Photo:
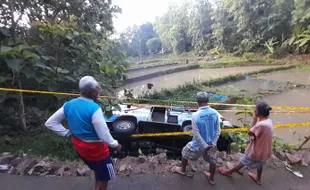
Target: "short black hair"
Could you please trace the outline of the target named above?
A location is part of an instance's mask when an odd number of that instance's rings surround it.
[[[265,103],[260,103],[256,105],[257,111],[258,111],[258,115],[260,115],[264,117],[268,117],[270,115],[270,111],[273,109],[267,104]]]

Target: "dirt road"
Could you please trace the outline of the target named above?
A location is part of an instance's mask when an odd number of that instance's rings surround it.
[[[188,178],[169,173],[165,174],[157,175],[152,174],[146,175],[126,177],[120,177],[111,183],[109,189],[112,190],[170,190],[178,189],[202,190],[208,189],[227,190],[259,190],[309,190],[310,184],[310,172],[308,168],[301,168],[300,172],[304,175],[303,179],[297,177],[283,169],[274,170],[270,169],[264,171],[263,181],[263,185],[259,186],[253,183],[251,179],[246,175],[242,177],[234,174],[233,178],[221,176],[217,173],[216,180],[216,185],[214,186],[209,185],[202,174],[198,173],[196,175],[192,180]],[[4,174],[0,174],[0,190],[52,190],[91,190],[92,179],[81,177],[56,178],[36,177],[16,176]]]

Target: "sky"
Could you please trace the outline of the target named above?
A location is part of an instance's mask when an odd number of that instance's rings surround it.
[[[117,17],[119,18],[114,18],[113,20],[115,29],[117,33],[124,31],[127,27],[135,25],[140,25],[146,22],[152,22],[155,20],[156,16],[160,16],[164,14],[166,11],[168,7],[169,3],[180,3],[185,0],[113,0],[113,4],[118,5],[121,9],[122,7],[122,14],[118,14]]]

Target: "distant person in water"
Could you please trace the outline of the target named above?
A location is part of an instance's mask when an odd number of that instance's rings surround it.
[[[112,137],[106,123],[102,110],[99,105],[95,102],[98,98],[100,89],[99,83],[91,76],[84,76],[79,82],[79,88],[82,96],[67,102],[46,121],[45,125],[53,131],[62,136],[71,136],[73,145],[78,154],[81,158],[95,174],[95,190],[106,190],[108,185],[108,181],[112,180],[116,177],[112,160],[110,157],[109,147],[119,150],[121,149],[121,145]],[[61,124],[65,118],[68,120],[70,131]]]
[[[193,136],[193,140],[184,147],[182,151],[182,167],[174,166],[171,171],[183,175],[187,175],[186,170],[187,165],[189,160],[193,161],[197,160],[202,156],[205,161],[209,162],[210,165],[209,172],[204,172],[205,175],[210,183],[214,185],[214,177],[216,169],[216,156],[217,142],[220,135],[220,127],[221,117],[217,111],[209,107],[208,103],[209,99],[207,92],[198,92],[197,95],[197,101],[199,106],[199,110],[193,114],[192,119],[192,126],[194,134]]]
[[[219,172],[224,175],[227,176],[231,175],[233,172],[237,172],[244,167],[251,169],[257,169],[257,175],[252,173],[248,173],[249,177],[253,180],[259,185],[261,185],[261,179],[263,168],[263,166],[266,162],[271,156],[272,152],[273,124],[271,120],[268,117],[270,113],[271,107],[264,103],[259,103],[261,104],[256,105],[256,110],[255,108],[253,120],[251,127],[248,132],[250,138],[250,142],[245,152],[244,156],[236,166],[229,170],[224,168],[219,168]]]

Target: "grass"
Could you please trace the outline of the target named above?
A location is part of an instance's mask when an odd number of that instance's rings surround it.
[[[10,137],[6,136],[0,137],[0,152],[5,152],[16,153],[22,151],[27,154],[35,155],[40,156],[47,157],[45,156],[51,157],[55,157],[61,160],[76,160],[78,157],[75,151],[71,142],[71,137],[62,137],[50,131],[47,131],[40,134],[33,136],[23,135],[16,137]]]
[[[228,54],[222,55],[223,57],[215,60],[207,61],[198,61],[198,56],[197,56],[190,54],[182,54],[177,56],[175,55],[170,56],[166,57],[162,57],[160,60],[159,58],[143,61],[143,64],[136,64],[131,66],[131,69],[136,68],[146,67],[151,67],[156,65],[160,66],[161,65],[165,65],[173,63],[179,63],[187,59],[190,61],[200,62],[200,67],[203,68],[219,68],[237,66],[259,65],[265,65],[284,64],[280,62],[273,59],[262,59],[257,55],[253,55],[253,57],[250,61],[244,57],[234,57]]]
[[[226,56],[224,57],[216,60],[205,62],[206,63],[201,63],[201,68],[216,68],[225,67],[240,66],[259,65],[265,65],[280,64],[274,60],[270,59],[265,59],[267,60],[256,58],[254,58],[254,59],[250,61],[247,59],[243,57],[236,57]]]

